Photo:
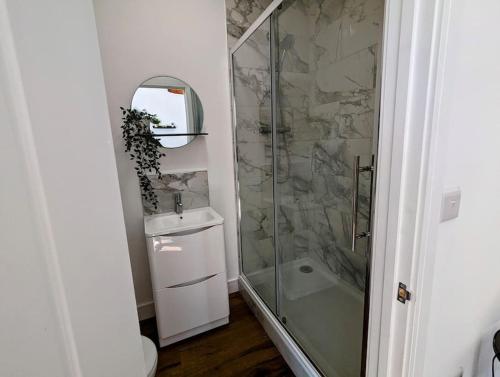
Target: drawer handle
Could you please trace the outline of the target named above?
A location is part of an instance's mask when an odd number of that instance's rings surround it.
[[[178,284],[167,287],[168,288],[176,288],[190,286],[195,284],[200,283],[216,276],[218,274],[213,274],[202,278],[196,279],[189,282]]]
[[[190,230],[183,231],[171,233],[160,235],[159,236],[167,237],[172,236],[183,236],[198,233],[204,231],[213,227],[217,225],[211,225],[209,226],[203,227]]]

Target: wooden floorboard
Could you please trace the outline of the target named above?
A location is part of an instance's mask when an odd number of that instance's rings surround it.
[[[160,349],[159,348],[157,377],[281,377],[290,377],[294,376],[284,360],[248,307],[239,293],[230,294],[230,323],[224,326]],[[152,339],[158,345],[155,318],[140,322],[142,334]]]

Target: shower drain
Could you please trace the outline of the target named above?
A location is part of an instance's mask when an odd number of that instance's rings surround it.
[[[309,273],[313,272],[313,268],[311,266],[307,265],[303,265],[299,267],[299,271],[303,273]]]

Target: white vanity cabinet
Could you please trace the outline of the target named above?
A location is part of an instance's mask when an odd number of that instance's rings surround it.
[[[165,346],[224,324],[228,323],[229,310],[224,248],[223,219],[210,208],[185,211],[182,215],[166,214],[145,217],[145,227],[158,331],[161,347]],[[177,222],[165,221],[164,216],[177,217]],[[208,211],[210,216],[199,216],[200,211]],[[162,230],[161,224],[168,225]]]

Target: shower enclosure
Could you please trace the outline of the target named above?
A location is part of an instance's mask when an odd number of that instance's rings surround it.
[[[240,256],[242,278],[266,305],[279,322],[321,374],[336,377],[358,377],[364,374],[368,304],[370,255],[370,226],[377,145],[379,88],[377,84],[378,58],[381,41],[384,4],[382,0],[285,0],[264,20],[260,19],[231,51],[234,117],[234,130],[239,216]]]

